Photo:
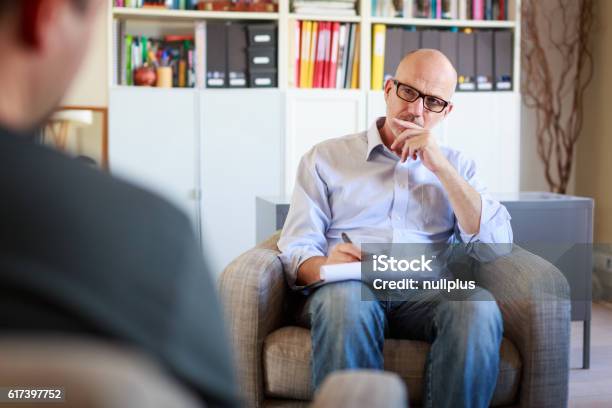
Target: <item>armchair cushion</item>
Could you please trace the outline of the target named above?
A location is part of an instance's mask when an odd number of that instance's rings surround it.
[[[266,338],[263,355],[264,363],[265,392],[267,396],[286,399],[307,400],[312,399],[311,382],[311,337],[308,329],[294,326],[287,326],[273,332]],[[384,366],[386,371],[397,373],[407,386],[411,404],[420,405],[422,401],[423,382],[426,358],[430,347],[428,343],[409,340],[386,339],[384,346]],[[517,349],[509,340],[504,339],[501,346],[501,354],[500,371],[494,396],[492,406],[512,405],[515,401],[521,378],[521,360]]]

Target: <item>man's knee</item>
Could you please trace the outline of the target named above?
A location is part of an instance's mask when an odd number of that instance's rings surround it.
[[[444,331],[449,335],[457,337],[457,340],[466,339],[470,339],[477,342],[487,343],[488,342],[497,343],[501,340],[503,329],[503,322],[501,312],[493,297],[489,292],[483,290],[475,300],[453,301],[444,302],[439,306],[436,315],[436,323],[439,331]]]
[[[309,312],[313,324],[317,321],[324,324],[333,325],[338,328],[349,326],[358,326],[375,322],[380,324],[384,319],[384,313],[380,304],[376,301],[362,301],[362,290],[368,290],[367,286],[358,281],[344,281],[325,285],[312,294],[313,298],[309,307]]]

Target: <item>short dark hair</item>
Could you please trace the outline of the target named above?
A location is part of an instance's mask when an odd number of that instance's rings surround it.
[[[16,8],[21,5],[21,0],[0,0],[0,16],[12,11]],[[76,9],[82,12],[86,10],[89,2],[89,0],[71,0]]]
[[[15,8],[15,6],[19,4],[19,2],[8,0],[0,0],[0,16],[1,16],[11,9]]]
[[[73,3],[76,8],[81,12],[86,10],[89,4],[89,0],[72,0]]]

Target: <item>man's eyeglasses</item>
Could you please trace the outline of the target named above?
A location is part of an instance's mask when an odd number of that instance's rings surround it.
[[[437,113],[441,112],[451,103],[440,98],[430,95],[424,94],[408,85],[401,83],[396,79],[393,80],[396,89],[396,93],[399,98],[407,102],[413,102],[422,96],[423,100],[423,104],[424,108],[433,112]]]

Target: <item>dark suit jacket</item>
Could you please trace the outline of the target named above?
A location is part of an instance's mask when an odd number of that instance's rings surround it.
[[[198,244],[187,216],[159,197],[115,178],[50,149],[33,143],[27,138],[0,129],[0,331],[28,331],[67,332],[101,337],[139,348],[153,356],[211,405],[232,406],[237,404],[230,354],[214,283],[205,266]]]

